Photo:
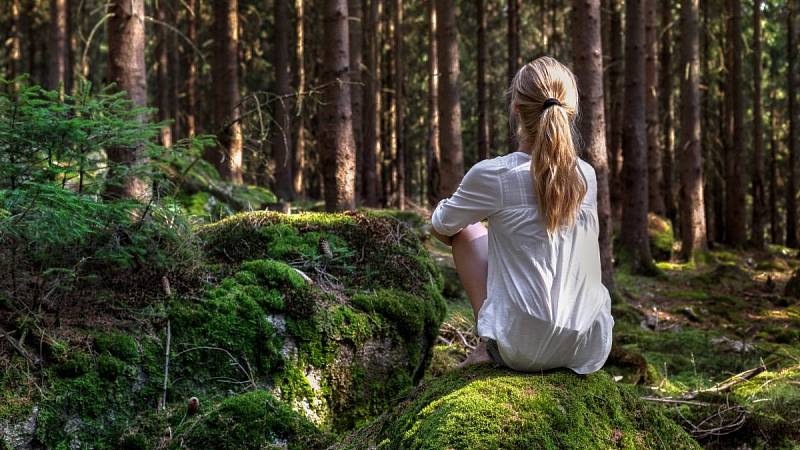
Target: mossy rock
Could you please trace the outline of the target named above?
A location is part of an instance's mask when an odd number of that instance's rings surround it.
[[[482,365],[475,367],[451,372],[420,387],[389,413],[345,439],[338,448],[419,449],[468,448],[473,449],[518,448],[625,448],[632,449],[655,448],[699,448],[698,444],[679,426],[655,407],[641,401],[633,391],[614,382],[608,374],[600,372],[585,377],[568,371],[557,371],[538,374],[523,374]]]
[[[672,226],[669,220],[653,213],[648,213],[648,233],[652,257],[657,261],[667,261],[671,259],[673,250],[674,238]]]

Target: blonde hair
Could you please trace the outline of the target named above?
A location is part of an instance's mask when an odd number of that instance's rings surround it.
[[[578,159],[573,138],[573,125],[578,112],[578,93],[574,76],[569,69],[551,57],[541,57],[527,64],[518,71],[512,82],[510,92],[510,112],[519,142],[527,145],[532,152],[531,174],[540,207],[544,213],[547,232],[552,233],[563,227],[573,225],[579,207],[587,191],[586,183],[577,169]]]

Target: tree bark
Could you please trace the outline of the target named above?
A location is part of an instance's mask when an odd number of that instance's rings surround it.
[[[673,224],[677,225],[677,207],[675,197],[674,176],[674,116],[672,62],[672,4],[671,0],[666,0],[661,3],[662,7],[661,16],[660,80],[659,95],[661,102],[661,108],[662,122],[661,126],[662,142],[662,156],[663,198],[666,214]]]
[[[646,83],[646,114],[648,161],[648,206],[650,211],[664,217],[666,211],[663,194],[662,152],[659,140],[660,136],[660,124],[658,96],[658,76],[657,63],[658,31],[657,0],[645,0],[646,30],[646,54],[645,61]]]
[[[147,83],[145,59],[146,38],[145,33],[145,0],[113,0],[109,12],[113,14],[108,21],[108,73],[109,81],[116,84],[117,88],[126,92],[135,105],[142,107],[147,104]],[[141,165],[146,162],[142,143],[131,147],[114,147],[107,150],[109,162],[109,182],[106,187],[106,193],[112,197],[124,197],[145,200],[150,196],[150,187],[148,181],[137,173]],[[138,119],[143,122],[147,119],[141,114]],[[117,180],[118,172],[121,179]]]
[[[274,66],[276,74],[275,79],[275,92],[279,97],[274,108],[274,115],[276,123],[275,131],[272,137],[272,156],[275,164],[274,185],[274,192],[281,200],[288,201],[293,199],[293,186],[291,144],[291,114],[289,64],[289,27],[290,19],[287,1],[275,1],[275,34],[273,50]]]
[[[680,101],[681,115],[680,158],[680,181],[681,187],[680,204],[682,256],[691,261],[697,252],[705,249],[706,241],[706,230],[703,191],[703,168],[701,150],[699,71],[698,0],[681,0],[681,96]]]
[[[770,136],[769,197],[770,230],[771,242],[775,244],[779,244],[783,243],[778,206],[778,188],[777,183],[779,175],[777,160],[777,145],[775,116],[774,105],[770,108],[770,119],[769,117],[770,128],[769,132]]]
[[[326,211],[351,210],[355,208],[355,159],[349,77],[349,56],[348,9],[347,0],[325,0],[323,15],[325,43],[323,53],[323,106],[321,119],[322,135],[321,145]]]
[[[68,23],[69,17],[67,0],[51,0],[51,6],[50,11],[51,15],[50,30],[50,35],[51,43],[49,51],[49,60],[48,89],[58,89],[63,85],[64,92],[70,92],[70,87],[67,83],[68,79],[69,63]]]
[[[622,147],[623,106],[621,101],[624,97],[624,57],[622,36],[623,32],[622,25],[622,13],[619,0],[611,0],[610,36],[610,66],[608,70],[609,75],[610,109],[608,141],[609,145],[610,161],[611,194],[612,216],[615,220],[621,220],[623,199],[622,192],[623,185],[622,180],[623,153]]]
[[[489,154],[488,131],[488,122],[487,124],[488,111],[486,87],[486,67],[487,53],[486,30],[486,17],[484,9],[484,0],[476,0],[475,4],[477,15],[478,28],[477,39],[478,52],[477,67],[477,87],[478,119],[478,159],[482,160],[487,158]],[[514,2],[517,0],[510,0]]]
[[[380,0],[368,0],[369,5],[365,14],[365,43],[366,69],[364,91],[364,112],[363,116],[364,140],[362,171],[362,193],[366,205],[372,207],[378,206],[378,188],[376,167],[377,161],[377,151],[380,137],[379,133],[380,125],[378,118],[380,112],[378,108],[380,92],[380,83],[378,65],[377,25],[378,17],[378,11]]]
[[[351,98],[352,102],[353,129],[356,157],[356,186],[361,185],[364,146],[363,111],[364,95],[362,77],[363,55],[363,37],[364,33],[362,15],[363,11],[362,0],[349,0],[348,10],[350,15],[348,23],[349,29]],[[357,197],[360,190],[357,189]]]
[[[438,85],[437,38],[437,20],[434,2],[428,2],[428,35],[429,39],[428,48],[428,142],[426,167],[428,172],[427,183],[428,204],[435,206],[439,199],[439,184],[440,180],[439,165],[440,156],[439,141]]]
[[[197,102],[196,98],[197,72],[197,55],[193,47],[187,47],[186,55],[185,76],[186,107],[185,116],[186,135],[193,138],[197,133]],[[186,0],[187,10],[187,38],[195,47],[198,46],[197,33],[197,14],[199,14],[196,4],[197,0]]]
[[[519,18],[519,0],[507,0],[508,19],[507,32],[508,57],[507,84],[509,86],[520,67]],[[509,113],[508,140],[508,151],[512,152],[517,150],[516,131],[510,122],[511,116]]]
[[[12,80],[16,77],[20,75],[21,69],[21,34],[20,11],[21,9],[20,0],[11,0],[9,15],[9,36],[6,59],[6,71],[5,76],[8,80]],[[13,83],[10,88],[17,89]]]
[[[451,195],[457,189],[464,172],[461,129],[461,119],[459,85],[459,49],[455,5],[453,0],[436,0],[437,26],[437,45],[438,67],[440,74],[440,80],[438,98],[438,105],[440,117],[440,128],[439,145],[441,153],[440,168],[441,177],[436,196],[440,198]]]
[[[394,66],[394,97],[395,141],[396,154],[394,163],[396,175],[395,193],[393,206],[401,210],[405,208],[406,160],[404,134],[404,63],[403,59],[404,51],[403,41],[404,37],[403,28],[403,0],[395,0],[393,12],[394,44],[395,57],[393,62]]]
[[[168,42],[170,30],[164,25],[168,23],[167,12],[167,5],[162,0],[156,9],[156,26],[158,39],[156,48],[157,72],[157,107],[158,111],[157,116],[159,122],[166,122],[173,118],[170,114],[170,95],[169,97],[170,83],[169,50]],[[172,131],[169,124],[165,124],[161,129],[161,144],[166,147],[171,147],[173,140]]]
[[[585,152],[588,161],[595,169],[597,181],[597,203],[599,223],[599,240],[603,283],[610,289],[614,288],[613,270],[612,223],[608,175],[609,175],[605,135],[605,127],[601,22],[601,0],[573,0],[572,10],[573,18],[573,29],[583,31],[573,37],[573,64],[578,82],[578,89],[581,95],[581,113],[579,117],[578,128],[583,139]]]
[[[242,152],[243,142],[239,112],[240,97],[238,71],[238,0],[213,0],[212,4],[214,19],[212,24],[213,52],[211,63],[213,111],[213,122],[219,145],[213,148],[208,149],[205,156],[217,169],[223,179],[238,184],[243,183],[242,162]]]
[[[623,177],[626,189],[623,206],[621,241],[632,270],[637,273],[651,273],[654,266],[651,257],[648,235],[648,210],[647,159],[645,67],[641,63],[645,57],[645,43],[644,0],[626,0],[625,73],[625,89],[623,139],[622,145],[624,158],[623,169]]]
[[[788,142],[787,146],[789,150],[785,190],[786,201],[786,246],[798,248],[797,221],[797,187],[796,183],[797,161],[797,113],[796,96],[797,70],[796,66],[797,50],[797,39],[794,21],[796,12],[793,2],[789,2],[789,8],[787,12],[787,41],[788,55],[787,62],[788,66],[787,75],[787,109],[789,125]]]
[[[753,168],[752,191],[753,203],[751,233],[751,242],[753,247],[760,249],[765,249],[764,224],[766,213],[766,202],[763,176],[764,168],[764,159],[762,109],[761,78],[762,73],[761,50],[761,0],[754,0],[753,9],[753,83],[754,87],[753,100]]]
[[[296,30],[295,65],[297,99],[296,104],[296,128],[292,158],[292,181],[294,198],[302,197],[305,193],[304,188],[305,144],[306,123],[304,106],[305,102],[306,82],[305,54],[304,5],[304,0],[295,0],[295,9],[296,19],[295,24]]]
[[[743,169],[744,149],[744,127],[743,118],[744,114],[743,87],[741,80],[742,68],[742,48],[741,5],[740,0],[726,0],[728,18],[727,23],[727,57],[725,98],[726,102],[726,130],[725,173],[725,232],[725,242],[734,246],[743,246],[746,242],[746,216],[745,189],[747,185],[746,174]]]

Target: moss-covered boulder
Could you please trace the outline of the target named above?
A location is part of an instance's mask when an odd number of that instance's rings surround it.
[[[648,213],[648,233],[652,256],[657,261],[667,261],[671,259],[672,255],[674,240],[673,229],[669,220],[663,217],[653,213]]]
[[[616,383],[603,371],[584,377],[565,370],[540,374],[521,374],[484,365],[463,370],[453,371],[421,386],[393,410],[344,440],[339,448],[420,449],[467,448],[474,449],[515,448],[626,448],[631,449],[654,448],[699,448],[696,442],[678,425],[654,407],[641,401],[631,390]]]

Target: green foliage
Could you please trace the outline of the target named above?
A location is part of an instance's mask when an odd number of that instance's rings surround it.
[[[523,374],[479,366],[463,370],[452,371],[423,385],[387,415],[380,418],[345,441],[343,448],[378,448],[382,449],[501,448],[700,448],[677,424],[649,405],[644,404],[631,390],[616,383],[603,371],[583,377],[567,371],[558,371],[541,374]]]
[[[674,241],[673,231],[672,226],[669,220],[652,213],[648,214],[648,233],[651,251],[653,258],[657,261],[667,261],[671,258]]]
[[[270,449],[287,448],[291,450],[320,449],[325,448],[333,442],[333,436],[319,430],[307,419],[290,408],[287,404],[276,399],[267,391],[257,390],[227,398],[216,404],[204,406],[205,412],[191,418],[176,428],[172,448],[207,448],[211,447],[219,449]]]

